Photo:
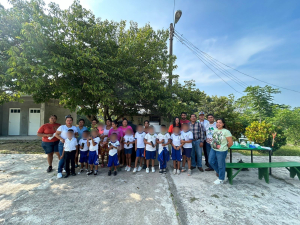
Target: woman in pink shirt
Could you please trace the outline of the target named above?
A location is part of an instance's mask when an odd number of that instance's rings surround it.
[[[110,137],[113,133],[117,134],[117,138],[120,143],[122,143],[124,134],[123,133],[122,129],[120,128],[118,128],[118,122],[116,121],[112,121],[112,127],[109,131],[108,137]],[[118,157],[120,163],[121,152],[121,149],[123,149],[122,148],[118,149]]]
[[[133,134],[133,130],[132,127],[128,125],[128,121],[125,117],[122,122],[122,126],[119,128],[121,129],[123,133],[123,138],[125,135],[125,133],[127,129],[130,129],[132,132]],[[119,162],[121,163],[120,166],[121,168],[124,164],[125,162],[125,156],[124,143],[122,142],[120,143],[121,149],[121,160],[123,160]]]

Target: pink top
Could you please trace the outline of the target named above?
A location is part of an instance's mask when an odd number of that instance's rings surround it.
[[[119,127],[122,131],[123,132],[123,136],[125,136],[125,133],[127,129],[131,129],[133,135],[133,130],[131,126],[128,125],[125,129],[123,126]]]
[[[119,141],[122,139],[120,138],[124,136],[123,133],[122,129],[120,127],[118,128],[116,129],[118,130],[114,130],[113,128],[109,130],[108,136],[109,136],[114,133],[116,133],[118,137],[118,141]]]

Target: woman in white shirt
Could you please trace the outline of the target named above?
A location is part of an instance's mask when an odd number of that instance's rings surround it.
[[[63,147],[66,139],[68,138],[67,135],[68,130],[71,129],[74,131],[74,136],[75,138],[78,134],[77,131],[77,127],[72,125],[73,121],[73,119],[71,115],[69,115],[65,117],[65,121],[66,125],[61,125],[61,126],[57,128],[57,130],[54,136],[60,140],[58,148],[60,156],[62,156],[63,152]],[[57,178],[62,178],[62,170],[64,166],[65,162],[65,157],[61,158],[58,165],[58,171]]]

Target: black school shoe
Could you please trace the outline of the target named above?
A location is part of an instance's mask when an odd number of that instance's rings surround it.
[[[163,172],[162,168],[161,170],[160,168],[159,173],[162,174]]]
[[[117,174],[117,171],[114,171],[114,176],[118,175]]]
[[[93,174],[93,170],[90,171],[85,174],[89,175]]]
[[[97,175],[98,171],[96,169],[94,172],[95,177]]]
[[[109,170],[108,175],[109,176],[111,176],[111,172],[112,174],[111,170]]]
[[[64,177],[64,178],[68,178],[70,174],[66,174]]]
[[[48,173],[52,171],[52,166],[49,166],[47,170]]]
[[[70,175],[75,176],[76,176],[76,173],[73,173]]]

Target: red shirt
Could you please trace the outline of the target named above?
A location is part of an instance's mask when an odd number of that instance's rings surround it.
[[[53,124],[48,123],[43,125],[39,128],[38,133],[49,134],[53,134],[55,133],[57,129],[61,124],[56,123],[54,124]],[[48,137],[42,137],[42,141],[45,142],[54,142],[59,140],[55,137],[50,140],[49,141]]]
[[[190,123],[190,121],[188,120],[180,120],[181,125],[182,124],[186,123]]]
[[[171,124],[168,131],[169,133],[173,133],[173,124]]]

